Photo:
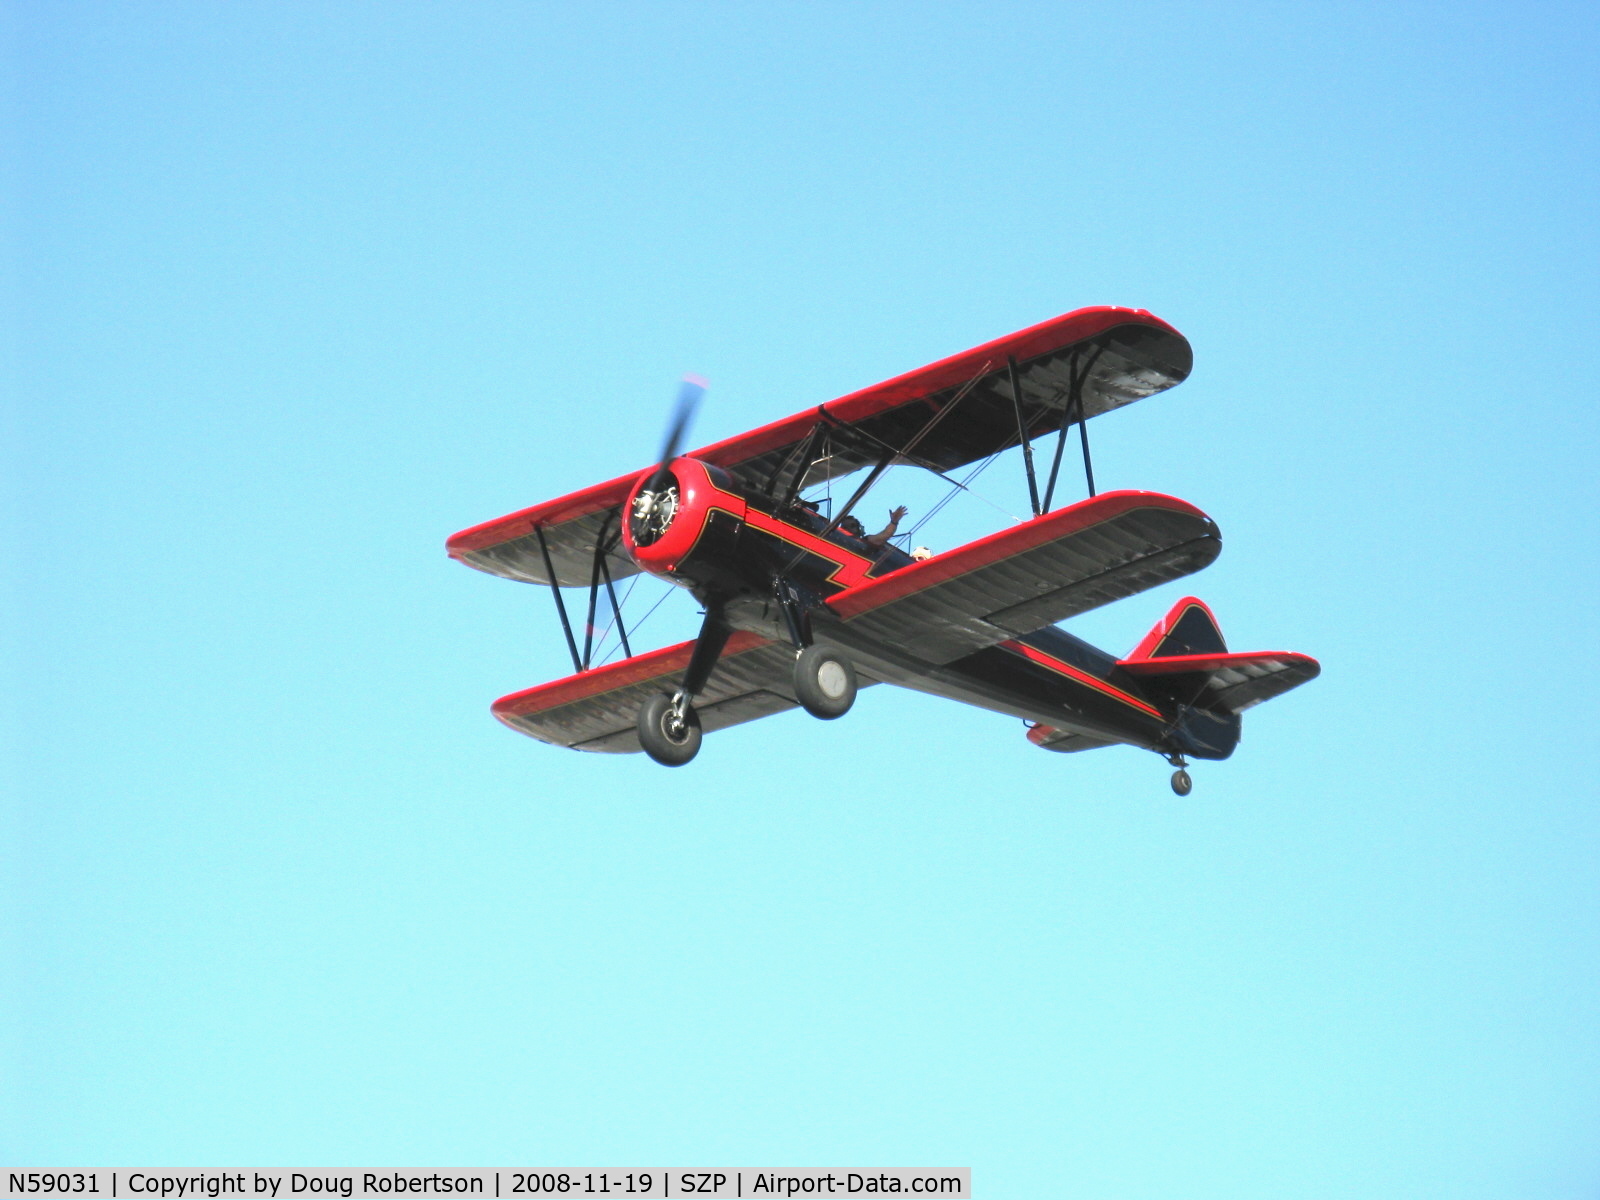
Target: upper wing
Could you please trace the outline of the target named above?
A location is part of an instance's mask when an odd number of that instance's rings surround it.
[[[1068,411],[1072,383],[1080,379],[1084,416],[1092,417],[1178,384],[1193,366],[1190,346],[1175,329],[1143,310],[1096,306],[1077,310],[779,421],[692,452],[691,456],[724,468],[751,491],[776,492],[789,482],[819,420],[828,424],[828,457],[807,472],[806,485],[843,475],[909,446],[902,460],[946,471],[995,453],[1018,441],[1017,424],[1011,389],[1010,361],[1014,359],[1029,437],[1046,434],[1076,416]],[[615,479],[457,533],[447,541],[449,556],[486,572],[529,582],[552,582],[543,559],[547,550],[557,583],[573,587],[590,583],[596,541],[615,532],[618,509],[644,468]],[[607,557],[613,580],[637,569],[618,548]]]
[[[549,743],[590,751],[636,752],[641,749],[635,728],[640,705],[651,693],[675,689],[687,666],[694,643],[687,642],[643,654],[503,697],[491,707],[496,717],[512,728]],[[792,683],[795,658],[793,648],[743,631],[733,633],[708,683],[694,703],[704,731],[709,732],[796,707]],[[861,687],[874,682],[862,677]]]
[[[597,544],[603,536],[610,548],[606,561],[613,581],[636,573],[638,568],[613,540],[619,532],[619,510],[642,470],[638,472],[514,513],[454,534],[446,541],[449,556],[477,569],[514,580],[544,584],[554,581],[563,586],[583,586],[591,582]],[[544,554],[549,553],[550,569],[546,570]]]
[[[1221,653],[1127,660],[1117,663],[1121,669],[1142,677],[1206,672],[1207,703],[1236,713],[1277,696],[1316,677],[1320,672],[1320,663],[1307,655],[1289,652]]]
[[[1110,492],[1026,522],[834,596],[826,603],[842,620],[851,637],[903,648],[926,663],[945,663],[982,648],[1197,571],[1210,563],[1220,551],[1220,533],[1209,517],[1184,501],[1150,491]]]
[[[1017,420],[1011,392],[1010,363],[1014,358],[1030,438],[1056,430],[1068,416],[1070,386],[1080,375],[1084,416],[1096,416],[1183,382],[1193,365],[1189,342],[1169,325],[1143,310],[1102,306],[1077,310],[920,368],[765,427],[706,447],[694,456],[723,467],[755,491],[775,491],[788,459],[807,441],[821,414],[836,425],[827,462],[810,471],[807,485],[849,473],[915,441],[904,460],[946,471],[990,455],[1017,442]]]

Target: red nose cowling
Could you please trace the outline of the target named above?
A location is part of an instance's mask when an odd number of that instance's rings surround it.
[[[738,561],[734,549],[747,512],[746,502],[731,478],[721,469],[688,457],[674,459],[661,486],[641,504],[641,499],[658,473],[655,468],[643,473],[630,494],[624,511],[623,544],[642,570],[695,588],[727,586],[733,580],[725,578]]]

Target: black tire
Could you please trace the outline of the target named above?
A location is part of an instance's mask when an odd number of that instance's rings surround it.
[[[638,735],[644,751],[657,763],[674,767],[686,764],[696,756],[703,740],[699,717],[692,706],[686,706],[681,725],[674,718],[672,696],[659,694],[647,699],[641,707],[638,719]]]
[[[796,697],[807,712],[820,719],[829,720],[843,716],[852,706],[858,689],[855,672],[848,659],[827,647],[814,645],[801,651],[796,660],[794,678]]]
[[[1189,773],[1182,768],[1173,773],[1171,780],[1172,789],[1179,797],[1188,796],[1192,790],[1193,784]]]

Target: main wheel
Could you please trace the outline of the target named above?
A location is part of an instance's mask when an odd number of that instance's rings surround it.
[[[684,765],[695,757],[701,745],[702,733],[699,718],[692,706],[686,705],[680,720],[670,695],[658,694],[647,699],[641,707],[638,719],[638,734],[643,749],[656,762],[666,766]]]
[[[857,682],[853,667],[847,658],[824,646],[814,645],[801,651],[795,663],[794,685],[797,698],[808,713],[820,719],[835,719],[845,714],[852,707],[857,691]]]
[[[1171,775],[1171,786],[1174,792],[1180,797],[1189,795],[1192,789],[1192,780],[1188,772],[1180,768]]]

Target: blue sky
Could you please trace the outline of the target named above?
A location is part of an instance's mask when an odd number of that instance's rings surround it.
[[[1595,773],[1596,389],[1586,354],[1597,320],[1600,52],[1594,9],[1577,5],[47,5],[6,8],[5,552],[4,1003],[0,1155],[15,1166],[969,1166],[984,1197],[1592,1197],[1600,1187],[1600,834]],[[490,700],[569,669],[547,596],[449,563],[442,542],[452,531],[646,464],[682,371],[710,377],[699,443],[774,419],[1066,310],[1098,302],[1150,308],[1191,338],[1197,369],[1182,387],[1094,424],[1098,483],[1176,493],[1218,519],[1226,550],[1203,575],[1079,619],[1073,631],[1120,652],[1188,590],[1210,601],[1234,647],[1300,649],[1322,659],[1322,679],[1246,716],[1244,744],[1177,802],[1159,759],[1124,748],[1067,757],[1038,752],[1015,721],[880,687],[828,726],[795,713],[713,736],[690,768],[559,751],[509,733],[487,715]],[[927,531],[942,546],[1005,522],[983,505]],[[983,477],[996,505],[1025,510],[1020,468],[1004,461]],[[683,597],[659,637],[695,620]],[[890,478],[880,505],[919,494]]]

